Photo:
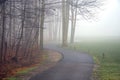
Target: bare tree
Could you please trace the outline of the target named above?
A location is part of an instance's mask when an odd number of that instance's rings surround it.
[[[73,6],[71,6],[71,32],[70,43],[73,43],[74,42],[75,30],[76,23],[77,13],[77,8]],[[76,0],[75,5],[79,4],[78,3],[78,0]],[[73,3],[72,1],[71,3]]]
[[[67,0],[62,0],[62,32],[63,30],[62,39],[62,46],[67,46],[68,42],[68,33],[69,19],[69,7],[70,9],[69,3],[68,5],[69,0],[65,1]]]
[[[85,20],[91,19],[91,18],[95,17],[96,11],[100,9],[99,8],[101,5],[103,1],[101,0],[73,0],[75,1],[71,0],[70,2],[71,8],[71,32],[70,43],[73,43],[74,41],[75,33],[76,23],[77,15],[81,15]]]
[[[5,3],[3,3],[2,6],[2,15],[1,13],[2,17],[2,26],[1,31],[2,29],[1,33],[2,31],[1,36],[1,40],[0,53],[0,62],[3,62],[4,51],[5,39],[5,17],[6,19],[5,12]]]
[[[46,1],[42,0],[42,11],[41,16],[40,29],[40,48],[42,51],[43,47],[43,35],[44,23],[45,10],[45,2]]]
[[[100,2],[97,1],[99,0],[53,0],[55,1],[51,0],[1,0],[0,3],[0,62],[4,62],[8,55],[11,58],[15,58],[16,60],[14,61],[18,61],[20,57],[31,58],[27,56],[33,55],[32,54],[32,49],[35,47],[39,48],[39,50],[42,50],[43,49],[44,37],[51,38],[52,41],[56,41],[59,39],[58,38],[62,40],[62,46],[67,46],[68,42],[68,35],[69,23],[71,19],[71,42],[74,42],[75,29],[76,23],[77,15],[81,15],[82,16],[86,19],[88,19],[92,16],[93,16],[95,8],[97,8],[98,7]],[[42,31],[45,29],[46,31],[47,32]],[[48,35],[44,35],[44,33],[46,34]],[[46,30],[45,28],[43,27],[46,27]]]

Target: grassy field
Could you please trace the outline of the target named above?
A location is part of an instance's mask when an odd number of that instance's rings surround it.
[[[95,71],[97,71],[98,80],[120,80],[120,40],[95,40],[93,41],[84,41],[75,43],[71,45],[69,45],[69,48],[81,51],[86,52],[93,56],[93,57],[95,61],[95,63],[99,65],[99,68]]]

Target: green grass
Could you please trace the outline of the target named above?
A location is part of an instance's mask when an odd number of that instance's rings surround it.
[[[37,68],[38,67],[32,67],[30,68],[24,69],[17,72],[17,75],[23,75],[28,73],[33,70]],[[6,78],[6,80],[22,80],[16,77],[8,77],[10,78]]]
[[[37,68],[38,67],[33,67],[31,68],[30,68],[23,70],[17,72],[17,74],[26,74],[31,71]]]
[[[77,43],[70,45],[69,44],[69,48],[80,51],[89,53],[89,54],[93,56],[95,63],[99,65],[100,66],[97,71],[97,74],[100,80],[120,80],[120,40],[110,40],[112,41],[108,40],[110,41],[85,41]]]

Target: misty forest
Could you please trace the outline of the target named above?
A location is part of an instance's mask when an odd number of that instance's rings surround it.
[[[120,30],[120,26],[119,22],[120,16],[119,17],[120,12],[119,8],[120,8],[119,0],[0,0],[0,80],[120,80]]]

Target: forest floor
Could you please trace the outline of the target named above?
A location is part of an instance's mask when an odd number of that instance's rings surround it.
[[[56,65],[57,62],[61,60],[62,56],[61,54],[55,51],[49,50],[44,50],[39,54],[37,54],[37,58],[36,58],[34,63],[31,65],[26,65],[28,66],[14,68],[14,69],[10,71],[10,75],[9,73],[7,78],[5,78],[1,79],[4,80],[28,80],[33,76],[46,70]]]

